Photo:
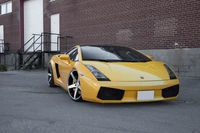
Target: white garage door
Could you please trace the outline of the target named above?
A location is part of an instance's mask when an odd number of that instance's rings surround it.
[[[3,51],[3,45],[4,33],[4,29],[3,25],[0,25],[0,53],[4,52]]]
[[[24,2],[24,40],[25,44],[33,35],[31,34],[41,34],[43,31],[43,0],[27,0],[25,1]],[[31,45],[33,41],[32,41],[24,47],[25,50]],[[42,50],[43,45],[42,47],[40,47],[36,50]],[[39,46],[39,44],[35,44],[35,48]],[[42,41],[40,40],[39,39],[37,43],[39,43]],[[33,51],[33,48],[32,48],[28,51]]]
[[[51,15],[51,33],[61,34],[60,33],[60,18],[59,14],[53,14],[55,15]],[[57,45],[57,43],[58,35],[56,35],[52,34],[51,37],[51,51],[59,51],[60,49],[60,43],[59,40]]]

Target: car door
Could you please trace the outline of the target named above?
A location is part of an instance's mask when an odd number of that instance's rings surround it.
[[[60,60],[59,65],[60,75],[63,85],[62,84],[63,88],[67,89],[68,79],[70,73],[74,67],[75,64],[78,60],[79,62],[78,55],[78,50],[79,49],[75,48],[73,49],[67,53],[65,54],[69,55],[70,59],[70,62],[69,63],[65,61]]]

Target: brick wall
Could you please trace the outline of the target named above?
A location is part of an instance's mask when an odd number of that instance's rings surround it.
[[[98,44],[102,43],[115,44],[119,44],[137,48],[138,49],[169,49],[177,47],[180,48],[200,48],[200,1],[198,0],[147,0],[75,0],[56,0],[53,2],[49,2],[49,0],[44,0],[44,32],[50,32],[50,14],[60,13],[61,25],[61,34],[64,36],[73,36],[73,40],[69,40],[75,44]],[[20,1],[24,0],[12,0],[13,4],[13,12],[5,15],[0,15],[0,25],[4,25],[5,42],[10,43],[10,51],[13,52],[20,48],[23,42],[22,31],[20,31]],[[61,40],[62,46],[66,45],[66,40]],[[10,0],[0,0],[1,4]],[[176,46],[173,44],[179,44]]]
[[[200,4],[199,0],[137,0],[67,0],[57,0],[53,2],[49,2],[49,0],[44,0],[44,23],[45,21],[44,29],[46,32],[50,32],[50,14],[60,13],[61,25],[61,34],[64,36],[73,36],[73,40],[75,44],[97,44],[101,43],[118,44],[130,46],[139,49],[169,49],[177,47],[180,48],[195,48],[200,47]],[[62,41],[62,45],[64,45],[66,41]],[[173,44],[178,44],[176,46]]]
[[[21,45],[20,40],[21,42],[20,29],[19,31],[20,27],[20,0],[12,0],[12,4],[13,8],[12,9],[12,13],[1,15],[0,16],[0,25],[4,25],[4,38],[5,42],[11,44],[9,45],[10,51],[11,53],[16,51]],[[11,0],[0,0],[0,4],[6,2]]]

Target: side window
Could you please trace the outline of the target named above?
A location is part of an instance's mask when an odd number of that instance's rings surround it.
[[[69,56],[72,61],[78,61],[79,60],[78,57],[78,49],[77,49],[73,50],[73,51],[69,53]]]
[[[78,48],[74,47],[72,48],[65,53],[65,54],[69,55],[70,54],[75,50]]]

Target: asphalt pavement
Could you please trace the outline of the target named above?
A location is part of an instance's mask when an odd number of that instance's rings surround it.
[[[200,79],[188,77],[180,77],[180,94],[178,99],[173,101],[156,102],[148,103],[109,104],[103,104],[87,102],[75,102],[70,99],[67,93],[64,89],[58,87],[52,88],[48,87],[47,82],[47,71],[38,70],[36,71],[16,71],[0,72],[0,133],[200,133]]]

